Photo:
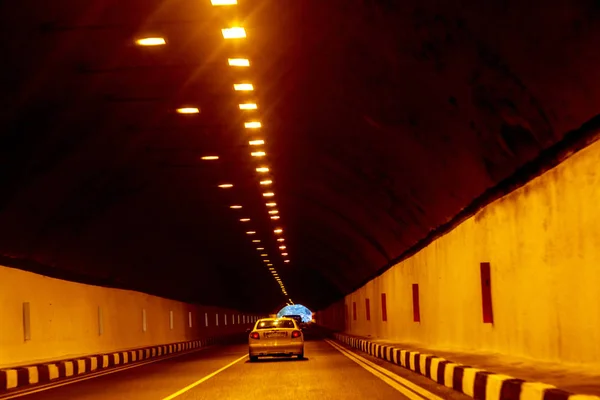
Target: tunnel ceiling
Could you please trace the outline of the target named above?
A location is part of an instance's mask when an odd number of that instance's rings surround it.
[[[49,2],[23,0],[0,3],[1,49],[0,102],[0,249],[3,264],[93,283],[129,288],[183,300],[255,310],[281,308],[287,301],[250,239],[261,239],[292,300],[317,309],[356,288],[483,193],[598,113],[600,98],[599,14],[594,2],[453,1],[331,0],[240,0],[234,7],[213,7],[209,0],[57,0]],[[270,220],[255,167],[268,164],[281,220]],[[249,96],[233,91],[233,83],[253,82],[257,112],[241,112],[237,104]],[[238,22],[247,30],[246,40],[224,40],[220,30]],[[264,138],[267,158],[260,161],[250,156],[249,138]],[[272,229],[282,227],[291,263],[284,264]],[[133,41],[144,36],[166,37],[166,46],[139,47]],[[250,58],[251,68],[228,67],[230,57]],[[244,122],[258,117],[264,126],[257,133],[244,129]],[[199,115],[180,115],[173,110],[184,105],[200,107]],[[218,161],[203,161],[202,155],[219,155]],[[222,182],[235,184],[230,190],[217,188]],[[244,205],[242,211],[228,208],[232,204]]]

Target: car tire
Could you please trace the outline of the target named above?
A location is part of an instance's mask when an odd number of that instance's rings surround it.
[[[302,360],[303,358],[304,360],[304,350],[301,350],[303,351],[299,354],[298,355],[298,359]]]
[[[251,355],[249,356],[250,362],[254,362],[258,361],[258,356],[253,356]]]

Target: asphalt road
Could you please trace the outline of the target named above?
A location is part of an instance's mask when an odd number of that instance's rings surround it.
[[[358,400],[395,399],[428,400],[447,399],[464,400],[468,398],[409,371],[339,345],[335,346],[317,337],[307,338],[305,345],[306,360],[264,359],[252,364],[247,359],[247,344],[219,346],[89,379],[67,384],[15,398],[23,400],[103,400],[108,399],[131,400],[169,400],[234,399],[239,400],[296,399],[317,400],[340,399]],[[423,388],[421,394],[407,388],[406,381]]]

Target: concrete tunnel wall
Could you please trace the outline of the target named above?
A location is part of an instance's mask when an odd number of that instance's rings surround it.
[[[480,210],[444,236],[439,238],[413,256],[401,262],[338,302],[316,314],[318,323],[353,334],[422,345],[431,349],[461,350],[499,353],[518,357],[598,368],[600,364],[600,142],[596,142],[520,188]],[[489,322],[484,322],[484,296],[480,263],[488,262],[490,267],[491,307],[485,313]],[[416,284],[418,288],[419,318],[415,318],[412,287]],[[382,294],[385,294],[386,315],[384,319]],[[367,298],[371,315],[367,318]]]
[[[0,266],[0,368],[79,356],[189,340],[210,336],[216,336],[244,331],[250,326],[250,319],[256,316],[229,309],[188,304],[158,297],[138,292],[87,285],[55,279],[15,269]],[[26,338],[24,303],[29,303],[29,327],[30,338]],[[144,311],[146,315],[146,330],[143,329],[143,315]],[[192,326],[188,326],[191,312]],[[171,327],[171,311],[173,315],[173,323]]]

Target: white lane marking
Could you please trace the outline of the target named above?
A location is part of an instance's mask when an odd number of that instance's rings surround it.
[[[419,386],[380,366],[346,349],[334,342],[327,339],[325,341],[344,355],[394,388],[412,400],[423,400],[423,398],[430,400],[441,400],[443,399]]]
[[[36,393],[83,381],[126,370],[157,362],[162,361],[205,350],[215,346],[208,346],[169,356],[154,360],[137,363],[135,365],[125,366],[109,370],[110,371],[101,371],[81,377],[69,379],[68,381],[45,384],[29,390],[25,389],[16,393],[3,396],[0,394],[0,400],[7,400],[25,396]]]
[[[218,374],[234,365],[240,361],[248,357],[246,353],[245,355],[237,359],[223,367],[206,376],[191,384],[176,392],[171,395],[166,397],[161,400],[170,400],[175,398],[197,386]]]

